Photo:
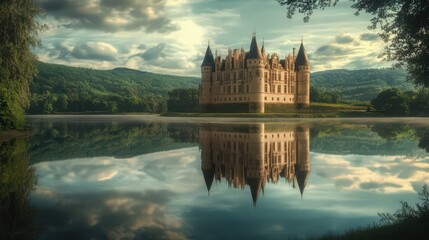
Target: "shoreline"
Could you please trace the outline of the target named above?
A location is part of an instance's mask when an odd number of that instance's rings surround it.
[[[80,115],[74,114],[66,114],[62,115],[56,114],[50,115],[26,115],[27,120],[32,121],[54,120],[59,122],[63,121],[70,122],[83,122],[87,123],[90,122],[94,123],[101,122],[109,122],[113,121],[118,122],[154,122],[177,123],[233,123],[237,124],[242,123],[330,123],[334,122],[338,123],[345,122],[356,122],[368,124],[375,123],[411,123],[416,124],[429,125],[429,121],[428,117],[390,117],[386,116],[380,117],[343,117],[321,118],[314,117],[312,118],[294,118],[288,117],[284,118],[280,117],[248,117],[226,116],[200,116],[196,117],[180,116],[162,116],[158,114],[102,114],[92,115],[84,114]]]

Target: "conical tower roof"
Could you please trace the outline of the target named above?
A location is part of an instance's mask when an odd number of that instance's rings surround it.
[[[301,43],[295,62],[295,69],[298,69],[299,66],[304,65],[308,65],[310,64],[304,47],[303,44],[303,42],[301,42]]]
[[[248,58],[246,59],[263,59],[261,52],[259,48],[256,40],[256,36],[254,34],[251,41],[250,49],[246,57]]]
[[[254,206],[256,206],[257,198],[258,200],[259,192],[261,191],[262,179],[260,178],[247,178],[246,181],[250,188],[253,202]]]
[[[201,67],[212,67],[213,71],[214,70],[215,64],[214,57],[211,50],[209,45],[208,44],[204,59],[201,65]]]
[[[309,171],[307,170],[300,170],[298,166],[299,165],[295,165],[296,172],[295,170],[295,172],[297,181],[300,191],[301,195],[303,195],[304,190],[307,183],[308,175],[309,175]]]
[[[205,182],[208,192],[210,191],[214,178],[214,169],[212,168],[210,169],[202,169],[203,174]]]

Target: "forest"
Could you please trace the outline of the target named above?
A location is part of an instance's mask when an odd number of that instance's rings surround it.
[[[37,62],[38,74],[30,85],[30,107],[27,113],[34,114],[65,113],[77,112],[82,113],[105,113],[140,112],[159,113],[168,111],[196,111],[198,85],[200,80],[195,77],[184,77],[146,72],[123,68],[117,68],[110,70],[98,70]],[[405,91],[414,89],[412,85],[405,81],[406,73],[400,70],[376,69],[369,69],[365,70],[332,70],[312,73],[311,80],[312,85],[310,98],[312,102],[339,103],[345,101],[369,101],[375,98],[383,90],[395,87]]]
[[[37,62],[39,72],[30,85],[30,107],[27,112],[33,114],[45,114],[61,112],[117,113],[118,112],[147,112],[154,113],[165,112],[167,108],[167,100],[168,92],[177,88],[197,88],[199,82],[199,78],[189,77],[184,77],[152,73],[123,68],[117,68],[110,70],[97,70]]]

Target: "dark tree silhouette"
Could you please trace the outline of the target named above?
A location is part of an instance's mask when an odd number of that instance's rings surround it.
[[[354,3],[350,6],[356,10],[355,16],[364,11],[365,12],[373,15],[369,29],[375,29],[380,26],[381,31],[378,35],[388,44],[385,49],[384,56],[385,60],[398,62],[396,66],[401,66],[406,68],[409,74],[408,79],[417,85],[429,86],[429,1],[427,0],[360,0],[349,0]],[[276,0],[281,5],[287,6],[287,17],[291,19],[297,10],[300,13],[304,14],[304,22],[308,22],[314,10],[335,6],[339,0],[313,0],[309,1],[293,0]]]

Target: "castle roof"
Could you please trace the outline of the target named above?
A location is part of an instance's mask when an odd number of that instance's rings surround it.
[[[302,41],[301,43],[295,62],[295,69],[298,69],[299,66],[304,65],[308,65],[310,64],[304,47]]]
[[[246,181],[250,188],[253,202],[254,206],[256,206],[257,198],[258,200],[259,192],[261,191],[262,179],[260,178],[247,178]]]
[[[261,52],[257,44],[256,38],[255,34],[252,38],[249,52],[246,56],[247,59],[263,59]]]
[[[213,72],[215,68],[215,64],[214,57],[211,50],[209,45],[208,44],[204,59],[201,65],[201,67],[212,67]]]
[[[303,195],[304,190],[307,183],[308,175],[309,175],[309,171],[307,170],[298,170],[300,169],[296,166],[295,165],[295,169],[299,169],[295,171],[295,173],[297,181],[300,191],[301,195]]]
[[[202,169],[203,174],[206,185],[208,192],[210,191],[214,178],[214,170],[212,169]]]

